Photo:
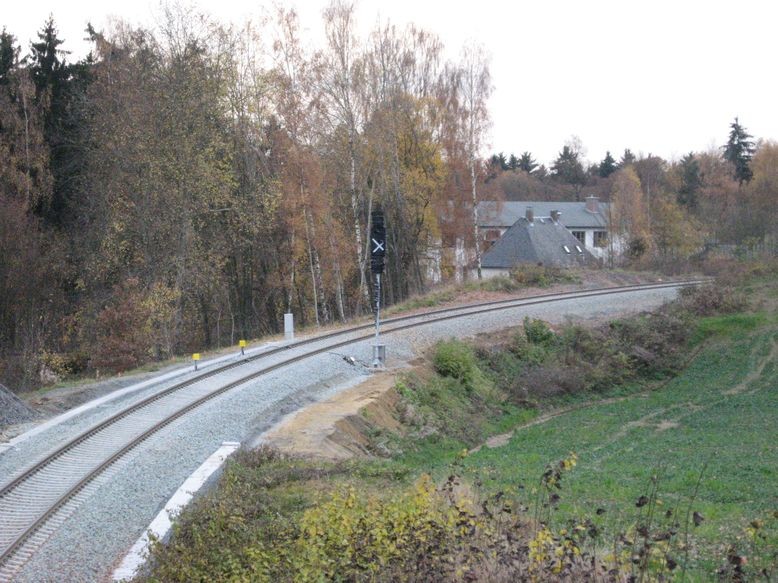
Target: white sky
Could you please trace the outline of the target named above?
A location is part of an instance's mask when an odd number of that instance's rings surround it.
[[[464,42],[471,39],[484,44],[493,57],[491,67],[494,91],[490,106],[493,123],[488,150],[519,153],[529,149],[539,161],[548,164],[572,134],[580,136],[589,160],[600,160],[609,149],[617,159],[625,147],[673,159],[691,150],[704,150],[725,142],[730,121],[737,115],[751,134],[758,138],[778,138],[778,62],[774,29],[778,19],[778,2],[771,0],[562,0],[509,1],[459,0],[361,0],[358,4],[358,18],[363,35],[380,19],[402,25],[411,22],[439,34],[452,58]],[[26,47],[51,13],[73,60],[84,55],[88,46],[81,41],[87,20],[100,30],[110,15],[151,26],[160,5],[156,1],[74,0],[37,0],[29,4],[12,0],[1,0],[0,23]],[[248,16],[258,15],[269,2],[242,0],[199,0],[198,5],[221,20],[239,22]],[[303,25],[316,45],[321,37],[320,14],[328,0],[286,0],[298,9]]]

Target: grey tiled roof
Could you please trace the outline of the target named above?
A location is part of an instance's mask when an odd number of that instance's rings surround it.
[[[478,227],[499,227],[506,228],[515,223],[520,217],[524,217],[528,206],[532,206],[535,217],[549,217],[553,209],[561,212],[560,222],[571,230],[577,227],[584,228],[605,228],[607,223],[609,203],[598,202],[599,213],[594,213],[587,211],[585,202],[559,202],[513,201],[507,202],[483,201],[478,203]]]
[[[482,257],[482,267],[489,268],[509,269],[520,263],[542,264],[548,266],[567,267],[582,266],[596,262],[594,257],[572,234],[564,225],[553,222],[549,219],[536,219],[531,225],[523,216],[513,224],[504,234]],[[564,251],[566,245],[570,253]]]

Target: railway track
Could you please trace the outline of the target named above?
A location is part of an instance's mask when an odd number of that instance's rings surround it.
[[[166,388],[129,406],[68,441],[14,476],[0,487],[0,581],[10,581],[33,554],[67,519],[78,506],[104,481],[109,479],[116,462],[161,429],[207,402],[251,380],[298,361],[356,342],[372,338],[372,324],[364,324],[311,337],[218,367]],[[446,320],[536,304],[628,292],[681,287],[701,284],[703,279],[682,282],[636,285],[542,295],[529,298],[501,300],[442,309],[382,320],[382,332],[386,334]],[[299,354],[247,371],[247,365],[304,347],[310,347]]]

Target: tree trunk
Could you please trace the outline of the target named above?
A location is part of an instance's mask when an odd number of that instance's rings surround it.
[[[359,213],[359,199],[356,184],[356,158],[354,134],[354,130],[351,129],[349,139],[350,175],[350,194],[354,225],[354,230],[356,243],[358,267],[360,273],[359,294],[368,306],[370,304],[368,288],[365,275],[366,271],[366,259],[368,254],[363,252],[362,245],[362,234]]]
[[[31,206],[31,187],[30,164],[29,139],[29,119],[26,94],[24,91],[23,84],[20,84],[24,117],[25,121],[25,148],[26,166],[25,170],[26,178],[26,194],[27,204]]]
[[[341,268],[336,247],[332,237],[332,229],[329,229],[329,240],[330,248],[334,258],[334,265],[336,288],[336,304],[338,311],[338,316],[341,322],[345,322],[346,320],[344,306],[344,299],[343,284]]]
[[[321,271],[321,266],[318,252],[314,243],[315,233],[315,228],[311,221],[310,214],[307,209],[304,209],[304,216],[306,228],[306,234],[309,256],[309,262],[311,271],[313,288],[314,302],[317,326],[321,325],[319,314],[320,311],[325,324],[330,322],[329,312],[324,295]]]
[[[477,181],[475,169],[475,158],[474,153],[471,153],[470,162],[471,185],[472,191],[472,211],[473,229],[475,256],[476,260],[477,276],[480,281],[482,278],[481,255],[479,242],[478,223],[478,212],[477,207],[478,201],[476,185]]]

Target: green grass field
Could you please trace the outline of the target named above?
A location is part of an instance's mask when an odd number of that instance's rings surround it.
[[[778,332],[772,325],[750,333],[738,318],[728,328],[719,317],[711,324],[721,336],[699,354],[686,370],[660,390],[622,398],[618,401],[566,413],[539,425],[516,430],[508,444],[494,449],[484,448],[463,460],[464,476],[483,481],[486,490],[531,491],[546,465],[574,451],[579,455],[578,467],[571,473],[562,496],[559,514],[589,516],[595,508],[605,508],[604,523],[612,532],[634,521],[637,511],[633,502],[647,492],[652,473],[660,476],[660,498],[667,507],[687,506],[701,471],[705,469],[694,506],[706,519],[694,533],[708,559],[717,554],[716,544],[740,535],[749,522],[778,510]]]
[[[664,508],[683,510],[690,506],[701,473],[700,485],[692,505],[705,519],[692,533],[694,563],[707,574],[722,560],[730,543],[739,540],[752,520],[774,518],[778,507],[778,326],[774,315],[743,313],[700,319],[694,341],[701,350],[682,373],[653,391],[633,387],[614,387],[613,391],[587,406],[582,395],[568,401],[585,406],[537,424],[517,428],[505,446],[484,448],[459,460],[464,442],[450,437],[425,440],[388,464],[405,468],[409,477],[426,470],[440,480],[453,471],[469,482],[481,484],[484,494],[503,491],[532,506],[538,481],[546,466],[576,452],[579,465],[566,479],[558,510],[550,515],[560,525],[572,517],[589,518],[597,507],[606,510],[597,521],[611,536],[635,524],[638,512],[634,502],[649,491],[651,476],[659,476],[659,496]],[[500,419],[483,427],[492,435],[523,420],[509,406]],[[468,416],[461,403],[446,403],[444,409]],[[524,422],[531,420],[538,412],[523,409]],[[461,421],[454,416],[447,423],[456,427]]]

